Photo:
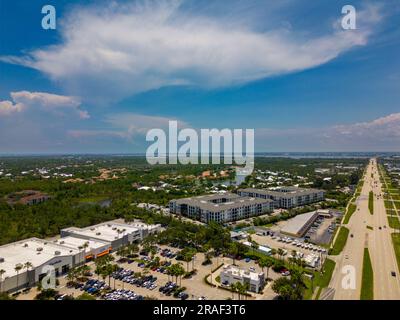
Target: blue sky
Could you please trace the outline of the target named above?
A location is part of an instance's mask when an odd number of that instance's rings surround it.
[[[0,153],[141,152],[146,151],[145,133],[152,128],[166,128],[169,120],[179,120],[181,127],[206,128],[254,128],[256,133],[256,151],[400,151],[400,27],[400,4],[396,1],[296,1],[292,0],[272,1],[208,1],[204,0],[160,1],[56,1],[57,30],[41,29],[41,9],[48,1],[5,0],[0,5]],[[357,30],[340,29],[341,7],[351,3],[357,10]]]

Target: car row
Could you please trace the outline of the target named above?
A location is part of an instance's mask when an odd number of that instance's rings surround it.
[[[138,277],[134,275],[133,271],[121,268],[117,271],[115,272],[110,276],[115,279],[140,287],[146,288],[150,290],[154,290],[157,286],[156,281],[157,279],[158,278],[152,275]]]
[[[162,257],[166,257],[171,259],[175,258],[177,254],[171,251],[171,250],[167,248],[162,250],[161,250],[160,254]]]
[[[159,288],[159,292],[169,296],[173,295],[173,296],[182,300],[185,300],[189,298],[189,296],[187,293],[183,292],[184,289],[180,287],[175,283],[170,281],[168,281],[165,285]]]
[[[297,247],[306,249],[323,253],[326,253],[327,250],[323,248],[316,246],[310,243],[306,243],[289,237],[285,237],[273,236],[272,238],[279,242],[284,242],[292,245]]]
[[[139,295],[134,292],[130,290],[118,289],[120,290],[113,290],[113,291],[106,294],[102,297],[105,300],[110,300],[114,301],[119,300],[142,300],[144,299],[143,296]]]
[[[91,280],[86,281],[85,285],[80,288],[81,291],[84,291],[90,294],[98,294],[100,291],[105,290],[110,290],[111,288],[103,281],[93,279],[89,279]]]

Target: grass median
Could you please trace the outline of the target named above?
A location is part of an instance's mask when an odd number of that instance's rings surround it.
[[[332,249],[330,250],[330,254],[332,255],[336,255],[340,254],[346,244],[349,233],[349,229],[345,227],[341,227],[339,230],[337,237]]]
[[[356,210],[357,206],[355,204],[351,203],[349,206],[344,219],[343,222],[343,224],[348,224],[351,217],[354,213]]]
[[[369,192],[369,197],[368,204],[369,210],[371,214],[374,214],[374,201],[373,197],[374,195],[372,191]]]
[[[363,265],[362,278],[361,291],[360,300],[373,300],[374,296],[373,276],[373,272],[372,265],[368,248],[365,248],[364,251]]]

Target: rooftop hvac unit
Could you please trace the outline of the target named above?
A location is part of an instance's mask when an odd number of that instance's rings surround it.
[[[28,247],[28,243],[26,243],[22,246],[24,247]]]
[[[0,263],[2,263],[6,260],[4,258],[0,257]]]
[[[91,231],[94,231],[96,229],[94,228],[90,228]]]
[[[108,228],[109,227],[113,226],[111,224],[107,224]]]
[[[61,252],[59,251],[55,251],[55,253],[54,253],[56,256],[61,254]]]
[[[101,233],[99,232],[97,232],[96,235],[101,235]]]
[[[117,228],[115,227],[113,227],[112,230],[117,230]]]
[[[60,241],[60,244],[64,244],[65,242],[64,241]]]
[[[43,248],[42,247],[38,247],[36,250],[39,252],[43,251]]]

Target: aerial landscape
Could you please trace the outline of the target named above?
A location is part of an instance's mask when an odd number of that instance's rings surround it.
[[[242,303],[297,300],[400,300],[400,66],[398,56],[400,49],[400,4],[395,1],[287,1],[166,1],[56,1],[18,1],[3,1],[0,7],[0,250],[0,300],[17,302],[21,300],[175,301],[177,305],[186,301],[238,301]],[[191,313],[189,309],[166,309],[164,313]],[[160,314],[162,305],[155,307],[153,314]],[[218,309],[219,314],[228,314],[226,309]],[[10,18],[13,11],[21,20]]]

